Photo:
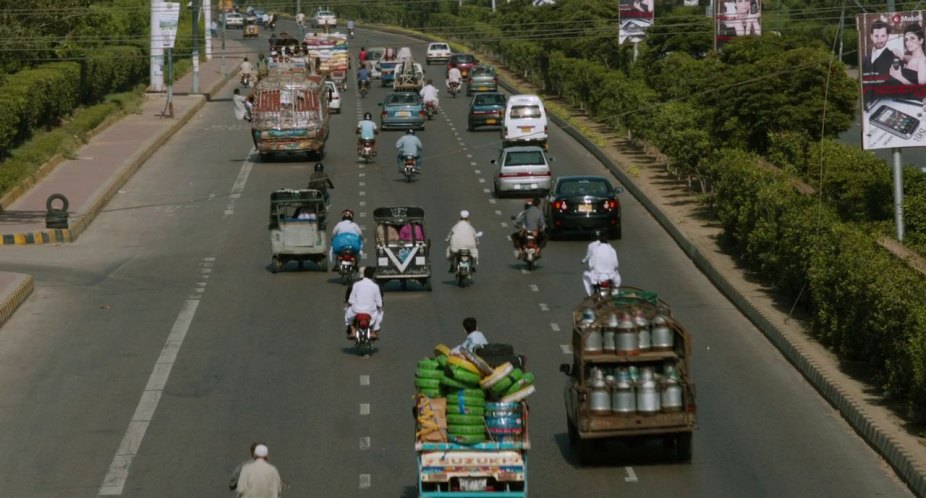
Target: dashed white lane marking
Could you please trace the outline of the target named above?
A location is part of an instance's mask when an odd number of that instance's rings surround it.
[[[477,163],[475,162],[470,162],[470,165],[473,166],[477,166]],[[476,170],[477,173],[480,171]]]
[[[358,172],[358,177],[360,178],[365,177],[365,173],[361,173],[363,172],[359,173]]]
[[[360,415],[369,415],[370,413],[370,404],[368,403],[360,403]]]
[[[508,226],[507,222],[500,222],[501,227],[503,228],[507,228]]]
[[[472,155],[470,154],[466,154],[466,157],[470,159],[472,158]]]
[[[639,481],[632,467],[625,467],[625,469],[627,476],[625,477],[625,481],[628,482],[635,482]]]
[[[364,218],[366,217],[366,212],[362,211],[359,213],[359,217]]]
[[[359,489],[369,489],[371,486],[371,474],[359,474]]]
[[[539,307],[542,312],[548,312],[549,310],[549,308],[547,304],[543,303],[539,303]]]
[[[489,198],[488,200],[490,204],[496,204],[497,202],[497,200],[493,198]]]
[[[475,169],[474,172],[476,174],[481,174],[481,170],[477,169]],[[475,163],[472,164],[475,165]]]
[[[360,196],[365,196],[366,194],[366,192],[364,191],[359,191],[358,194]]]
[[[360,451],[365,451],[370,449],[371,447],[371,438],[368,436],[363,436],[365,437],[360,437],[359,442],[359,447]]]
[[[148,427],[152,420],[178,354],[201,300],[197,296],[184,302],[175,322],[150,375],[147,384],[117,451],[97,495],[112,496],[121,495],[128,477],[130,467],[140,448]],[[201,264],[210,268],[215,258],[207,258],[207,262]]]
[[[535,284],[530,284],[529,287],[532,292],[539,292],[539,287]]]
[[[366,183],[364,182],[358,182],[358,186],[362,187],[366,186]]]
[[[502,211],[500,210],[495,210],[495,214],[498,215],[502,215]]]
[[[572,354],[572,346],[568,344],[562,344],[564,345],[560,345],[561,349],[564,354]]]
[[[478,182],[483,184],[487,181],[483,178],[478,178]]]
[[[242,165],[238,175],[230,193],[229,200],[224,212],[224,216],[230,216],[234,214],[235,202],[240,199],[241,195],[253,166],[253,162],[246,160]],[[249,155],[255,152],[256,149],[252,148]]]
[[[556,323],[550,323],[550,327],[552,331],[557,332],[558,332],[561,330],[559,325]]]
[[[362,386],[366,386],[370,385],[370,376],[368,375],[361,375],[359,379],[361,387]]]
[[[484,187],[483,192],[487,194],[491,192],[491,190],[486,188],[485,189]],[[484,183],[484,180],[481,182]]]
[[[359,206],[363,207],[364,206],[366,205],[366,201],[359,201]]]

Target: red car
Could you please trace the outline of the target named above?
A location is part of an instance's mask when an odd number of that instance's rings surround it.
[[[470,70],[479,62],[473,54],[453,54],[448,63],[447,67],[448,73],[451,68],[456,67],[460,70],[461,74],[464,79],[468,77]]]

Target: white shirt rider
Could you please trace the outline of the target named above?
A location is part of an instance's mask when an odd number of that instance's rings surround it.
[[[446,253],[447,259],[452,261],[452,256],[462,249],[468,249],[473,259],[473,266],[478,266],[478,237],[477,232],[468,219],[470,214],[466,209],[460,212],[460,219],[451,229],[447,236],[448,245]]]
[[[331,238],[333,238],[337,235],[343,233],[352,233],[362,237],[362,231],[359,225],[352,220],[348,219],[344,219],[337,223],[332,230]]]
[[[446,78],[447,84],[448,89],[453,81],[459,85],[462,81],[462,75],[458,67],[453,67],[448,71],[447,80]]]
[[[433,102],[435,107],[437,107],[439,102],[438,97],[439,90],[436,88],[429,82],[428,84],[421,89],[419,93],[425,103]]]
[[[601,242],[598,246],[593,248],[588,263],[589,268],[584,274],[583,282],[587,295],[591,295],[593,290],[593,285],[605,280],[611,280],[615,288],[620,286],[621,282],[621,278],[618,272],[619,265],[616,250],[608,243]]]
[[[372,319],[372,327],[374,332],[378,332],[381,326],[383,315],[383,304],[381,291],[378,285],[368,277],[365,270],[364,278],[354,283],[348,300],[348,304],[345,315],[345,326],[349,326],[354,317],[359,313],[363,313],[371,315]]]

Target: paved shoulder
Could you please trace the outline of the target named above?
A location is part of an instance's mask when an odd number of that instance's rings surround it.
[[[34,288],[32,276],[24,274],[9,272],[0,272],[0,295],[3,299],[0,305],[0,326],[4,323],[12,316],[14,312],[25,300],[32,292]]]

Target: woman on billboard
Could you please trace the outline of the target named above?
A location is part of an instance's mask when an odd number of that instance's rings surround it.
[[[889,72],[890,76],[904,85],[918,85],[926,84],[926,53],[924,53],[924,28],[918,23],[910,23],[905,26],[903,32],[904,53],[902,64],[900,59],[895,59]]]

